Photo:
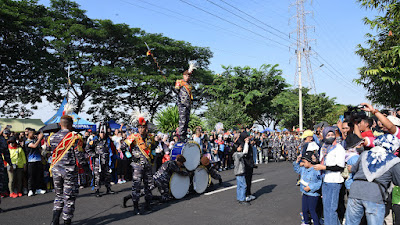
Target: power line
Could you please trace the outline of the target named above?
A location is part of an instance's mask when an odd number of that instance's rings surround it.
[[[345,86],[350,89],[354,89],[353,90],[362,94],[364,94],[359,90],[357,89],[355,85],[349,82],[345,79],[343,79],[343,76],[339,73],[340,74],[335,73],[333,70],[328,67],[323,67],[328,71],[334,76],[336,76],[337,77],[333,77],[331,76],[327,73],[324,74],[328,76],[340,84]],[[340,76],[342,82],[339,82],[337,78],[338,75]],[[331,67],[332,67],[328,62],[324,60],[325,63]],[[315,59],[321,63],[324,63],[317,58]],[[322,69],[323,71],[323,68]]]
[[[244,36],[242,35],[238,35],[237,32],[232,31],[228,29],[203,21],[183,14],[176,11],[171,10],[167,8],[159,6],[143,0],[138,0],[144,3],[160,9],[165,10],[173,14],[167,14],[163,12],[156,10],[155,9],[146,7],[123,0],[119,0],[119,1],[133,6],[138,7],[158,13],[164,15],[168,17],[173,17],[180,20],[184,21],[188,23],[202,26],[208,29],[211,27],[215,27],[217,31],[225,31],[225,33],[229,33],[229,34],[240,38],[258,42],[265,45],[270,46],[272,46],[271,45],[262,41],[249,37]],[[199,22],[195,22],[183,19],[184,18],[189,18]],[[178,17],[175,15],[179,15],[183,17]],[[224,51],[227,52],[229,51]]]
[[[228,5],[233,8],[244,14],[253,19],[276,31],[284,35],[285,36],[289,35],[271,26],[251,15],[238,8],[223,0],[219,0],[221,1],[227,5]]]
[[[212,4],[238,17],[247,22],[252,24],[261,29],[279,38],[292,44],[294,43],[289,40],[290,39],[286,39],[274,33],[255,23],[233,12],[227,9],[216,3],[209,0],[205,0]],[[263,22],[253,17],[245,12],[230,4],[222,0],[219,1],[221,1],[235,9],[252,18],[260,22],[285,36],[288,35]]]
[[[290,46],[286,45],[262,35],[251,30],[242,26],[228,20],[222,17],[207,11],[208,10],[205,10],[184,0],[179,0],[182,2],[190,6],[206,13],[215,17],[219,18],[219,19],[231,24],[247,31],[261,37],[276,43],[280,45],[285,47],[290,48]]]

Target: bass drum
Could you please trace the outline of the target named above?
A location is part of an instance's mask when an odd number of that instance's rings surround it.
[[[210,176],[208,173],[207,169],[203,166],[198,166],[194,172],[193,181],[193,187],[196,192],[200,194],[204,193],[207,188],[209,185],[210,180]]]
[[[176,173],[173,173],[170,179],[169,188],[170,186],[170,192],[173,197],[177,199],[181,199],[182,198],[188,193],[190,185],[190,177],[188,176],[183,176]]]
[[[190,171],[192,171],[196,169],[199,165],[200,164],[201,152],[200,147],[197,142],[191,141],[185,144],[182,150],[182,155],[185,157],[186,161],[184,164],[186,169]]]

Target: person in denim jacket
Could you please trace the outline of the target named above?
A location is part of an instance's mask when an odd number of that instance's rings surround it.
[[[321,187],[322,183],[322,179],[319,171],[314,170],[312,162],[312,152],[306,152],[302,157],[302,155],[298,156],[296,162],[293,162],[294,171],[301,175],[300,186],[300,190],[302,193],[302,210],[304,218],[304,224],[311,224],[309,216],[310,213],[314,225],[319,225],[319,219],[316,210],[318,202],[320,195],[318,191]]]

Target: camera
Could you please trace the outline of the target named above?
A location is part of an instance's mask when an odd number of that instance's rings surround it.
[[[360,109],[365,107],[364,105],[360,105],[358,106],[347,106],[347,110],[348,111],[344,112],[344,120],[349,122],[350,123],[355,124],[359,123],[362,119],[367,118],[365,111],[363,111]]]

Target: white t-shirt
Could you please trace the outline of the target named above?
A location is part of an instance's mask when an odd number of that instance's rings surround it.
[[[122,136],[117,136],[115,135],[111,138],[114,143],[114,144],[117,150],[118,149],[120,148],[120,143],[122,139]]]
[[[325,160],[325,165],[328,166],[336,166],[345,167],[345,150],[341,144],[337,144],[335,148],[326,155]],[[342,183],[344,182],[344,178],[342,176],[340,171],[332,171],[326,170],[325,173],[324,182],[329,183]],[[320,157],[320,161],[322,160],[323,156],[321,153]]]

